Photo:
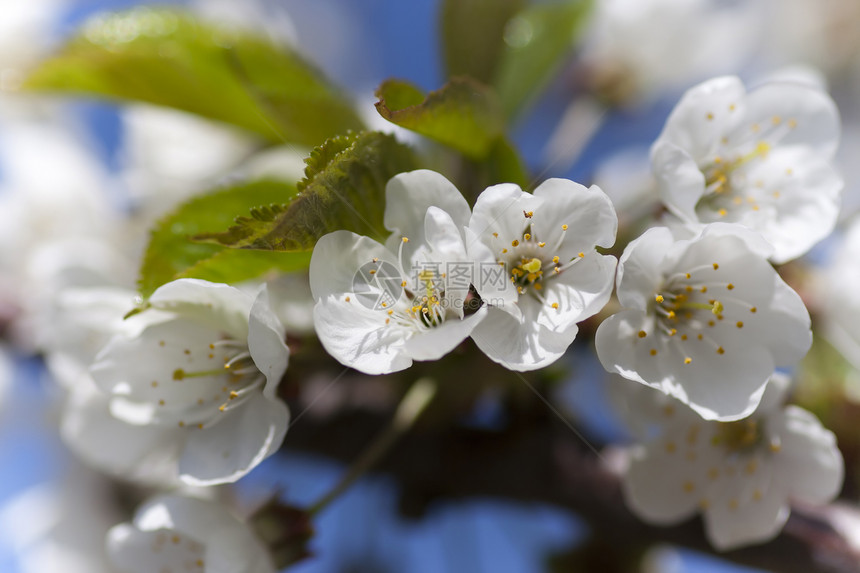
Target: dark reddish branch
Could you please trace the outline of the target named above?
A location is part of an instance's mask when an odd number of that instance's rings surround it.
[[[715,553],[705,538],[700,521],[696,520],[674,527],[652,527],[641,522],[626,509],[620,496],[618,480],[575,435],[562,425],[548,418],[533,418],[501,433],[467,428],[419,428],[401,440],[380,464],[378,470],[396,478],[402,490],[400,509],[405,515],[420,517],[431,501],[493,496],[509,500],[546,503],[569,509],[587,522],[598,539],[611,541],[621,552],[628,547],[640,548],[655,543],[669,543],[708,553]],[[795,573],[844,573],[860,571],[860,555],[822,518],[795,510],[780,537],[766,544],[720,554],[726,560],[778,572]],[[306,416],[290,430],[284,446],[292,450],[315,453],[347,463],[353,460],[389,420],[386,416],[353,411],[341,413],[323,420]]]

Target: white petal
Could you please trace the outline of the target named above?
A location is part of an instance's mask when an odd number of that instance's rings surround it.
[[[265,375],[267,382],[264,388],[264,394],[269,399],[274,399],[278,385],[288,365],[289,350],[285,343],[285,329],[270,307],[267,289],[264,287],[258,295],[251,309],[249,320],[248,349],[257,368]]]
[[[475,203],[470,221],[468,226],[480,239],[497,254],[503,246],[509,246],[513,240],[522,240],[523,233],[530,221],[522,212],[534,212],[544,203],[541,199],[523,191],[518,186],[511,184],[500,184],[488,188],[481,193]],[[494,238],[493,233],[499,235]]]
[[[317,301],[330,295],[338,295],[355,292],[357,280],[365,287],[371,290],[379,286],[365,276],[356,280],[356,273],[363,269],[375,259],[382,263],[387,263],[399,271],[401,266],[394,254],[373,239],[344,230],[340,230],[326,235],[319,239],[315,245],[310,264],[309,277],[312,294]]]
[[[731,129],[743,112],[742,106],[746,90],[738,77],[727,76],[713,79],[698,85],[687,91],[669,116],[663,131],[655,144],[667,141],[685,150],[698,163],[712,154],[723,134]],[[734,110],[729,108],[735,106]]]
[[[225,284],[214,283],[196,279],[179,279],[159,287],[150,297],[149,302],[156,309],[178,313],[197,322],[228,333],[237,340],[246,340],[248,331],[248,318],[253,302],[253,298],[240,290]]]
[[[775,123],[792,122],[791,128],[779,130],[775,127],[771,127],[772,131],[784,134],[775,141],[784,146],[799,144],[810,147],[809,152],[829,158],[833,156],[838,145],[840,132],[840,123],[839,114],[835,104],[826,92],[813,87],[795,82],[769,82],[751,92],[746,96],[744,122],[736,128],[736,132],[729,135],[730,141],[737,141],[749,134],[751,125],[770,126]]]
[[[389,325],[385,324],[386,313],[365,308],[354,297],[348,302],[342,299],[330,296],[319,301],[314,309],[314,320],[318,337],[328,353],[340,362],[367,374],[380,374],[398,371],[409,367],[413,361],[403,352],[403,346],[409,332],[399,327],[392,321]]]
[[[786,483],[791,498],[809,503],[822,504],[831,501],[840,491],[844,475],[844,464],[842,456],[836,445],[835,436],[823,427],[814,415],[798,407],[788,406],[782,413],[768,419],[769,431],[780,437],[780,451],[774,455],[774,463]]]
[[[692,157],[684,150],[670,142],[661,140],[655,143],[652,149],[652,163],[654,175],[658,183],[658,189],[662,200],[671,212],[686,222],[697,222],[696,205],[705,193],[705,177]]]
[[[628,244],[618,263],[617,294],[620,302],[624,307],[645,310],[648,306],[654,293],[659,287],[662,281],[661,273],[662,261],[667,251],[675,242],[671,232],[666,227],[657,227],[648,230],[638,238]]]
[[[396,175],[386,184],[386,205],[383,224],[396,236],[398,242],[403,235],[419,243],[423,242],[422,232],[424,228],[425,214],[430,206],[435,206],[448,213],[452,218],[457,228],[461,229],[468,224],[470,213],[468,202],[452,183],[439,173],[428,170],[418,170]]]
[[[773,538],[779,533],[788,517],[789,509],[786,498],[786,492],[780,487],[774,472],[774,468],[759,458],[755,463],[757,468],[751,476],[745,467],[738,468],[732,477],[721,477],[719,482],[712,487],[704,515],[705,527],[708,538],[717,549],[723,551],[746,545],[761,543]]]
[[[645,448],[639,448],[633,451],[631,462],[622,480],[622,490],[627,504],[634,513],[642,519],[650,523],[664,525],[678,523],[695,514],[698,507],[701,492],[685,490],[684,484],[691,481],[690,475],[677,464],[678,453],[671,454],[666,451],[664,443],[660,442]]]
[[[535,213],[531,220],[534,235],[551,245],[560,232],[565,232],[561,248],[550,254],[557,255],[564,260],[570,260],[580,252],[592,252],[595,246],[608,247],[614,245],[617,228],[617,217],[612,203],[603,191],[596,185],[588,188],[567,179],[552,178],[545,181],[535,189],[534,196],[543,200],[543,204]],[[568,231],[562,231],[562,225],[567,225]]]
[[[285,404],[278,400],[269,400],[258,393],[233,410],[224,413],[224,418],[211,426],[200,429],[191,428],[180,459],[179,468],[182,480],[191,485],[206,486],[237,481],[280,447],[288,426],[289,412]]]
[[[447,354],[467,338],[474,329],[485,318],[488,308],[484,306],[474,313],[462,319],[452,318],[447,320],[439,326],[418,332],[406,341],[403,347],[403,352],[414,360],[436,360]]]
[[[175,474],[179,448],[184,438],[181,429],[133,425],[125,423],[111,415],[109,409],[109,397],[97,390],[91,381],[83,378],[73,387],[69,400],[63,410],[60,432],[64,443],[85,461],[104,471],[123,477],[148,481],[166,479]]]
[[[474,286],[479,294],[487,303],[502,309],[519,318],[521,313],[516,303],[519,297],[516,287],[509,281],[504,268],[499,265],[496,257],[471,228],[467,227],[465,231],[465,236],[468,258],[476,265]]]
[[[241,531],[223,530],[214,535],[206,546],[205,563],[207,563],[206,573],[275,573],[275,569],[268,551],[252,533],[248,527],[244,527]]]
[[[672,386],[670,380],[665,380],[659,366],[659,351],[663,346],[654,344],[654,320],[642,311],[632,309],[621,311],[607,318],[599,325],[595,337],[595,345],[598,358],[606,371],[618,373],[625,378],[639,382],[668,393]],[[646,337],[642,338],[638,336],[639,331],[647,332]],[[658,350],[658,355],[651,356],[651,350]]]

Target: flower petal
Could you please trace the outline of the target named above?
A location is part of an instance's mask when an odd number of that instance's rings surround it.
[[[252,306],[249,319],[248,349],[257,369],[265,375],[267,381],[263,391],[266,398],[274,400],[278,385],[288,365],[289,350],[285,343],[285,329],[270,307],[268,292],[265,286],[259,293]]]
[[[150,305],[159,310],[174,312],[201,324],[205,324],[214,329],[225,331],[238,340],[247,340],[248,328],[248,318],[254,299],[246,293],[228,285],[195,279],[179,279],[159,287],[152,295],[149,300]]]
[[[662,142],[669,142],[686,151],[697,164],[712,154],[720,142],[720,137],[734,126],[741,118],[745,89],[740,79],[734,76],[723,76],[702,83],[687,91],[669,116],[663,131],[655,143],[655,147]]]
[[[617,282],[617,294],[620,302],[624,307],[645,310],[651,301],[651,297],[659,287],[662,281],[661,271],[662,261],[669,249],[675,242],[671,232],[666,227],[657,227],[648,230],[639,237],[628,244],[618,263]]]
[[[424,242],[423,231],[426,211],[432,206],[439,208],[451,216],[457,228],[461,229],[467,225],[470,215],[470,209],[467,201],[455,186],[441,174],[430,170],[417,170],[399,174],[389,180],[386,186],[386,205],[384,217],[384,224],[396,237],[397,242],[404,235],[420,244]]]
[[[370,280],[366,275],[356,278],[358,273],[374,260],[392,265],[391,269],[401,274],[401,266],[395,255],[379,243],[367,237],[343,230],[339,230],[321,237],[315,245],[310,264],[309,279],[313,298],[317,300],[333,295],[351,294],[355,292],[357,280],[369,292],[381,291],[382,287],[376,281]]]
[[[404,343],[409,334],[408,330],[398,327],[395,323],[385,324],[386,313],[366,308],[354,299],[348,301],[332,296],[319,300],[314,309],[314,318],[317,334],[326,351],[343,364],[349,366],[367,374],[378,374],[394,372],[408,368],[413,361],[403,351]]]
[[[461,319],[452,318],[447,320],[439,326],[418,332],[406,341],[403,347],[403,351],[414,360],[437,360],[452,350],[468,337],[473,330],[487,315],[487,306],[481,308],[476,312]]]
[[[524,216],[523,212],[534,212],[544,203],[541,199],[523,191],[518,186],[511,184],[500,184],[485,189],[476,200],[468,226],[494,253],[498,253],[503,246],[509,246],[513,240],[522,240],[524,232],[531,220]]]
[[[796,406],[788,406],[783,412],[769,419],[769,431],[779,436],[780,450],[774,457],[774,463],[780,475],[785,479],[789,494],[793,498],[807,503],[822,504],[831,501],[840,491],[844,475],[844,463],[833,433],[823,427],[814,415]]]
[[[705,177],[694,160],[685,150],[666,140],[657,140],[652,149],[652,162],[654,175],[658,183],[658,189],[662,200],[670,211],[685,222],[699,222],[696,213],[696,205],[705,193]]]
[[[204,486],[235,482],[250,471],[280,447],[288,426],[289,412],[285,404],[278,400],[268,400],[262,394],[258,393],[248,399],[239,407],[224,413],[224,418],[211,426],[200,429],[188,429],[189,435],[180,458],[179,467],[181,480],[191,485]]]
[[[543,204],[535,213],[531,220],[534,235],[551,245],[560,232],[564,232],[564,239],[558,251],[551,253],[565,260],[571,260],[580,252],[592,252],[595,246],[608,247],[614,245],[617,229],[617,218],[614,207],[606,194],[597,186],[586,187],[566,179],[553,178],[545,181],[535,189],[534,196],[542,200]],[[563,224],[567,226],[568,231],[562,231]]]

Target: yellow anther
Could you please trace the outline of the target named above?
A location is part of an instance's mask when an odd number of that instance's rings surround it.
[[[220,412],[224,412],[226,409],[226,404],[221,404],[223,405],[219,406],[219,410]]]
[[[707,286],[702,286],[700,290],[701,293],[707,293]]]
[[[545,247],[546,243],[544,242],[540,242],[539,241],[538,246],[541,248]]]
[[[402,237],[402,242],[404,243],[408,243],[409,241],[408,237]]]
[[[714,270],[718,270],[719,268],[719,264],[717,263],[713,263],[712,265]]]
[[[185,427],[185,423],[183,421],[179,421],[178,424],[179,427],[181,428]]]
[[[585,257],[585,253],[583,252],[579,252],[578,254],[579,258],[583,258]]]
[[[688,285],[685,287],[685,291],[688,293],[692,293],[694,289],[693,288],[692,286]]]
[[[727,215],[727,210],[723,208],[721,208],[718,212],[719,216],[723,217]]]
[[[524,236],[524,240],[526,240],[527,241],[531,239],[531,235],[529,233],[525,233]]]
[[[385,308],[388,306],[386,302],[382,302],[381,305],[384,309]]]
[[[706,114],[706,119],[710,121],[714,119],[714,114],[709,112],[709,113]]]
[[[535,273],[541,270],[542,263],[540,259],[536,258],[532,258],[532,259],[522,264],[522,268],[530,273]]]
[[[388,310],[387,313],[389,316],[393,314],[394,311],[392,310]]]
[[[564,231],[568,230],[568,226],[567,224],[563,224],[562,226],[562,230]]]
[[[524,211],[524,216],[527,218],[532,218],[534,213],[532,212],[534,211]]]
[[[652,348],[650,351],[650,355],[652,356],[656,356],[658,352],[657,351],[657,350]]]
[[[647,336],[647,334],[644,330],[640,330],[638,333],[638,337],[641,338],[643,338]]]
[[[407,285],[407,281],[402,281],[401,283],[401,287],[406,287]]]
[[[797,121],[794,119],[789,119],[787,123],[788,127],[793,129],[793,128],[797,127]]]
[[[503,248],[501,252],[504,254],[508,252],[507,248]]]
[[[553,302],[551,305],[551,306],[553,309],[557,309],[559,308],[559,304],[557,302]]]
[[[378,263],[379,259],[375,257],[371,259],[373,263]]]
[[[738,321],[736,324],[737,328],[743,328],[744,324],[742,321]]]
[[[701,341],[702,339],[703,341],[703,336],[700,332],[700,334],[697,334],[697,339]]]
[[[229,397],[232,400],[237,398],[238,396],[239,398],[239,393],[235,391],[231,391]]]
[[[554,264],[558,264],[560,259],[559,258],[558,256],[554,256],[552,260],[552,261]]]
[[[717,353],[721,355],[725,353],[725,350],[721,346],[717,348]]]
[[[674,336],[677,334],[677,330],[674,328],[672,328],[669,332],[669,336]]]
[[[658,294],[655,297],[655,301],[658,303],[662,303],[664,302],[664,298],[662,295]]]
[[[751,307],[750,310],[751,313],[756,313],[757,311],[757,307],[753,306],[755,307]]]
[[[493,237],[498,238],[498,233],[494,232],[493,234],[492,232]]]
[[[734,285],[732,283],[728,283],[727,285],[727,289],[729,290],[733,290],[734,289]]]
[[[517,247],[519,245],[519,241],[517,240],[513,240],[511,244],[513,248],[514,247]]]
[[[722,303],[719,301],[715,300],[714,302],[713,300],[711,312],[715,315],[719,315],[724,311],[724,307]]]
[[[734,111],[736,108],[736,104],[733,103],[728,106],[729,111]]]
[[[689,357],[685,357],[684,362],[684,363],[688,365],[691,364],[692,360],[693,359]]]
[[[676,315],[674,311],[670,310],[667,315],[669,319],[675,319],[676,317]]]
[[[532,285],[536,290],[540,290],[543,288],[542,285],[543,284],[537,283],[533,285]]]
[[[350,302],[350,300],[351,300],[349,296],[346,296],[345,299],[346,302]]]
[[[691,493],[693,492],[695,488],[694,484],[690,481],[686,481],[683,485],[683,488],[686,493]]]

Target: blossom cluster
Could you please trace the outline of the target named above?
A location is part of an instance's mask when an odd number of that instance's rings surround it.
[[[686,91],[650,148],[651,194],[620,200],[606,186],[550,177],[526,188],[505,182],[471,190],[428,168],[401,172],[384,183],[383,236],[365,236],[344,228],[318,235],[306,271],[230,284],[174,275],[144,298],[137,294],[133,277],[148,228],[193,193],[239,178],[279,179],[293,185],[301,176],[287,148],[259,151],[259,142],[246,134],[175,111],[135,106],[122,112],[128,140],[120,176],[132,204],[118,211],[94,191],[117,182],[54,116],[54,108],[10,115],[0,140],[6,190],[0,200],[0,227],[19,241],[0,244],[0,325],[21,352],[40,353],[60,395],[59,435],[81,462],[114,479],[163,491],[142,504],[129,523],[97,523],[110,565],[82,562],[81,571],[209,571],[270,573],[280,567],[252,512],[229,510],[216,486],[235,484],[289,443],[291,375],[305,346],[315,346],[345,368],[371,377],[407,371],[418,362],[444,361],[449,354],[484,356],[530,385],[528,373],[577,359],[571,347],[591,344],[634,437],[616,470],[627,507],[641,519],[656,525],[677,524],[701,512],[709,541],[720,551],[766,541],[779,534],[794,504],[827,504],[839,494],[846,469],[834,435],[809,411],[788,403],[799,384],[790,377],[813,346],[813,318],[823,317],[823,332],[847,359],[860,369],[860,255],[860,225],[848,232],[829,270],[801,292],[785,266],[810,252],[838,227],[843,180],[835,164],[840,138],[840,113],[821,83],[802,76],[772,78],[748,90],[739,77],[720,75]],[[707,54],[691,54],[685,66],[665,66],[671,48],[642,22],[669,18],[679,34],[696,18],[729,28],[700,2],[608,0],[599,3],[583,54],[588,90],[618,105],[669,86],[686,85]],[[31,169],[35,152],[51,154],[55,170]],[[31,510],[24,504],[0,512],[0,526]],[[0,399],[6,392],[6,350],[0,345]],[[644,217],[637,202],[650,206],[649,197],[659,205]],[[3,158],[7,135],[18,153]],[[644,11],[636,21],[624,18],[638,6]]]

